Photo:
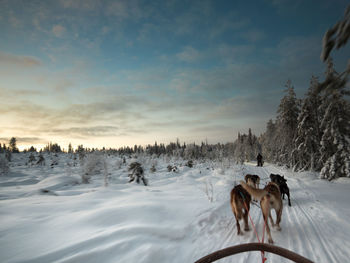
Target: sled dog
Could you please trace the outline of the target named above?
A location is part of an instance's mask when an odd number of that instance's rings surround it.
[[[262,189],[258,189],[254,188],[247,184],[243,181],[241,181],[242,187],[251,195],[257,199],[260,200],[260,204],[264,220],[266,223],[266,230],[268,237],[268,242],[273,244],[273,240],[271,236],[270,228],[268,222],[269,217],[272,225],[272,226],[276,226],[279,231],[281,230],[280,223],[283,209],[283,205],[279,188],[277,184],[270,182]],[[275,225],[271,215],[271,209],[274,209],[276,213],[276,223]]]
[[[288,198],[288,205],[291,206],[290,197],[290,193],[289,188],[287,184],[287,179],[284,178],[284,176],[280,176],[279,174],[270,174],[270,177],[271,181],[276,183],[280,186],[279,187],[283,200],[286,194]]]
[[[260,177],[258,175],[254,175],[249,174],[245,175],[245,180],[247,184],[255,188],[259,188],[260,181]]]
[[[246,174],[245,176],[245,180],[247,184],[255,188],[259,188],[260,181],[260,177],[257,175]],[[256,200],[253,196],[253,201],[259,201],[257,200]]]
[[[251,197],[249,193],[240,185],[236,185],[231,191],[231,200],[230,202],[233,213],[236,219],[237,233],[237,235],[243,234],[241,231],[239,220],[244,219],[244,230],[247,231],[249,230],[248,221],[248,214],[250,207]]]
[[[284,178],[285,177],[278,174],[272,174],[271,172],[270,177],[271,181],[278,184],[281,182],[286,181],[286,179]]]

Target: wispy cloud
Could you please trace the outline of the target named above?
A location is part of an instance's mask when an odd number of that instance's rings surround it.
[[[39,137],[17,137],[16,135],[17,144],[42,144],[47,143],[47,140],[43,139]],[[0,142],[7,143],[9,142],[12,137],[0,137]]]
[[[9,23],[13,26],[11,27],[18,28],[22,26],[22,23],[20,19],[11,11],[9,14]]]
[[[45,131],[47,133],[54,136],[57,135],[61,136],[63,135],[75,138],[80,138],[85,137],[83,138],[100,137],[110,137],[117,136],[120,131],[119,127],[113,126],[90,126],[86,127],[72,127],[60,129],[49,129]]]
[[[298,7],[304,1],[300,0],[266,0],[274,7],[275,7],[279,14],[284,14],[288,12],[291,12],[292,10],[296,10]]]
[[[249,30],[249,31],[242,33],[243,38],[252,43],[258,42],[259,41],[265,38],[265,33],[263,31],[259,30]]]
[[[120,21],[127,19],[133,19],[134,21],[144,17],[147,17],[149,14],[149,9],[147,5],[142,7],[140,6],[140,2],[136,0],[121,0],[117,1],[112,1],[107,4],[105,9],[104,10],[104,11],[107,16],[111,16],[116,18]]]
[[[79,9],[84,10],[88,10],[90,11],[95,9],[100,3],[100,1],[94,0],[59,0],[60,4],[65,8]]]
[[[201,58],[201,53],[192,47],[190,46],[188,46],[184,48],[182,52],[181,52],[176,55],[179,60],[184,61],[189,63],[194,62],[199,62],[199,61]]]
[[[57,37],[61,37],[65,34],[66,30],[66,28],[61,25],[54,25],[52,28],[52,33]]]
[[[25,56],[17,55],[6,53],[0,51],[0,65],[5,66],[9,66],[24,67],[28,68],[29,67],[35,67],[40,66],[43,64],[42,63],[39,59],[32,56]]]

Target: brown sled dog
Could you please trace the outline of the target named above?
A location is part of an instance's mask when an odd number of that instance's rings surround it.
[[[246,174],[245,176],[245,180],[247,184],[255,188],[259,188],[260,181],[260,177],[257,175]]]
[[[231,191],[231,207],[236,219],[237,233],[237,235],[243,234],[241,231],[239,220],[243,217],[244,221],[244,230],[247,231],[249,230],[248,221],[248,214],[250,207],[251,196],[250,195],[241,185],[236,185]]]
[[[272,226],[276,226],[279,231],[281,230],[280,225],[281,217],[282,215],[283,205],[279,188],[277,184],[270,182],[262,189],[256,189],[250,186],[243,181],[241,181],[242,187],[247,190],[248,193],[259,200],[260,200],[260,204],[264,220],[266,223],[266,229],[268,236],[268,242],[273,244],[273,239],[272,239],[268,222],[268,218],[269,216]],[[275,210],[277,218],[276,219],[276,223],[275,225],[271,215],[271,209]]]
[[[255,188],[259,188],[260,181],[260,177],[258,175],[246,174],[245,176],[245,180],[247,184]],[[252,197],[253,201],[259,201],[255,199],[257,198]]]

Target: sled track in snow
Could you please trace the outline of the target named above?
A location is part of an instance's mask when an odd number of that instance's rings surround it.
[[[280,170],[272,166],[263,167],[247,166],[246,172],[259,175],[261,179],[260,188],[264,187],[265,183],[270,182],[269,177],[270,173],[276,173],[287,176],[288,183],[291,193],[291,201],[292,205],[290,208],[284,198],[283,203],[284,207],[282,215],[282,232],[274,230],[271,226],[271,233],[276,245],[281,245],[297,252],[317,262],[341,262],[335,253],[331,251],[337,247],[333,247],[324,230],[308,211],[304,204],[300,203],[299,198],[304,197],[306,192],[306,201],[310,200],[313,204],[318,205],[318,209],[326,209],[326,207],[320,207],[321,203],[315,204],[317,198],[309,188],[300,180],[296,178],[288,177],[285,171]],[[250,211],[253,221],[260,236],[262,234],[261,217],[261,212],[259,208],[252,205]],[[244,243],[256,242],[256,237],[251,233],[249,237]],[[253,253],[246,253],[245,262],[255,257]],[[237,240],[235,223],[233,226],[233,239]],[[273,260],[269,262],[274,262],[279,259],[275,256],[271,255]],[[315,236],[318,241],[315,245]],[[272,214],[275,220],[274,211]],[[232,219],[234,222],[234,217],[232,214]],[[252,223],[249,222],[250,228]]]
[[[307,228],[310,233],[306,233],[306,237],[310,234],[313,236],[317,236],[319,241],[320,241],[320,246],[323,256],[322,258],[318,258],[317,262],[322,259],[326,262],[341,262],[332,251],[333,249],[334,248],[330,248],[331,244],[330,239],[325,237],[322,230],[319,226],[319,223],[315,220],[312,217],[309,212],[307,212],[303,205],[299,204],[299,200],[293,200],[294,206],[298,208],[301,213],[305,218],[309,224]],[[305,184],[300,180],[297,180],[297,181],[301,187],[307,191]],[[310,251],[314,250],[315,248],[314,244],[310,244]],[[298,219],[298,217],[296,214],[295,218]],[[309,198],[311,194],[309,190]],[[314,200],[312,201],[315,201],[315,197]]]

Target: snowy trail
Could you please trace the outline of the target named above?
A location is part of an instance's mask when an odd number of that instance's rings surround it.
[[[347,262],[350,257],[350,253],[346,250],[349,245],[349,236],[345,237],[344,232],[341,225],[337,227],[336,223],[340,221],[347,226],[345,232],[350,235],[349,225],[346,221],[346,215],[342,216],[336,211],[337,207],[321,203],[322,196],[322,192],[329,182],[322,181],[315,179],[313,184],[305,184],[302,179],[294,178],[293,174],[277,168],[273,166],[258,167],[251,165],[247,165],[244,170],[246,173],[257,174],[261,177],[261,187],[268,181],[270,173],[274,173],[283,174],[289,181],[287,182],[291,192],[291,199],[292,207],[288,206],[287,199],[283,200],[284,208],[282,218],[282,232],[277,231],[272,228],[272,234],[276,245],[283,247],[300,254],[316,262]],[[252,230],[245,233],[243,237],[236,235],[236,228],[233,215],[229,213],[227,215],[232,217],[230,225],[232,231],[231,235],[221,237],[217,234],[219,240],[212,240],[212,245],[203,246],[213,252],[222,248],[243,243],[258,242]],[[256,225],[261,239],[263,225],[263,221],[260,209],[252,204],[250,213],[254,223]],[[260,253],[252,252],[247,255],[241,254],[240,259],[234,262],[260,262]],[[268,254],[269,262],[291,262],[273,254]],[[346,196],[344,196],[342,202],[345,206],[349,207],[346,203]],[[228,258],[219,262],[233,262]],[[215,213],[218,211],[211,211]],[[323,188],[317,188],[323,186]]]
[[[126,167],[112,169],[110,185],[104,188],[102,175],[96,176],[90,184],[76,184],[79,180],[79,168],[68,171],[63,165],[54,169],[16,166],[10,176],[0,178],[0,262],[140,262],[144,263],[157,262],[193,262],[210,253],[223,248],[244,243],[258,242],[249,221],[251,230],[237,237],[235,221],[229,202],[230,191],[247,173],[256,174],[261,177],[261,188],[268,182],[270,173],[276,173],[286,176],[290,190],[292,207],[288,206],[287,200],[283,200],[284,206],[281,225],[283,231],[278,231],[270,227],[275,244],[295,252],[316,262],[348,262],[350,257],[350,222],[350,207],[347,200],[350,187],[349,179],[340,179],[335,182],[329,182],[317,179],[316,174],[310,173],[293,173],[287,170],[267,164],[263,167],[257,167],[252,163],[225,168],[214,168],[208,164],[198,164],[194,168],[180,167],[178,173],[169,173],[166,168],[167,164],[159,162],[156,174],[146,173],[150,183],[148,187],[127,183]],[[223,259],[218,262],[261,262],[260,252],[248,252]],[[260,236],[263,230],[263,221],[260,209],[257,205],[251,205],[250,214]],[[267,254],[268,262],[291,262],[276,255]],[[213,185],[213,193],[207,190],[209,185]],[[109,162],[111,168],[115,161],[112,157]],[[213,197],[213,202],[209,201],[211,193]],[[47,194],[42,189],[51,190]]]

